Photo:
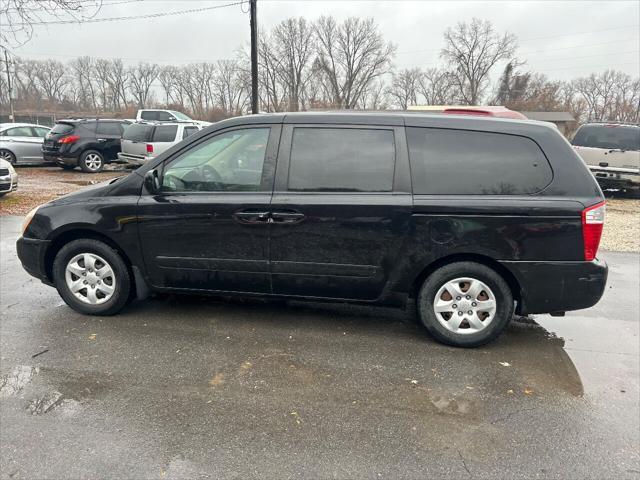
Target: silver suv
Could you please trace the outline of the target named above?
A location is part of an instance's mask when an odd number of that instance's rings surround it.
[[[123,162],[136,165],[141,165],[203,128],[204,127],[194,122],[140,122],[129,125],[125,130],[121,142],[121,151],[118,155],[118,159]]]

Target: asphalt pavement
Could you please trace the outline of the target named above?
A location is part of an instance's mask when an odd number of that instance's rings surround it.
[[[640,414],[639,369],[640,255],[602,252],[611,269],[606,294],[596,307],[557,318],[542,315],[513,322],[496,343],[468,350],[443,346],[430,339],[409,312],[383,308],[296,302],[225,301],[220,299],[167,296],[134,303],[120,315],[106,318],[83,316],[69,309],[54,290],[24,273],[14,251],[21,218],[0,217],[0,478],[138,478],[142,479],[207,478],[640,478]]]

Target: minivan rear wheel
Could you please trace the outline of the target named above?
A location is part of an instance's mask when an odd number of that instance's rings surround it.
[[[69,306],[80,313],[94,315],[111,315],[120,311],[128,302],[131,286],[131,281],[127,267],[118,252],[103,242],[92,239],[79,239],[66,244],[56,255],[53,266],[53,274],[55,286],[63,299]]]
[[[494,270],[482,264],[474,262],[455,262],[440,268],[427,277],[419,292],[417,303],[420,320],[434,338],[445,344],[462,347],[473,347],[485,344],[496,338],[508,324],[513,315],[514,309],[513,295],[506,281]]]
[[[89,150],[82,153],[79,164],[82,170],[83,171],[89,173],[97,173],[103,170],[104,164],[105,163],[103,155],[99,152],[94,150]]]

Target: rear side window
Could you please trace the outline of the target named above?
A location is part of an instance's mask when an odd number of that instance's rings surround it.
[[[144,120],[158,120],[159,118],[159,112],[155,111],[142,111],[141,114],[141,118]]]
[[[586,125],[581,127],[576,133],[572,143],[573,145],[594,148],[632,150],[636,151],[640,150],[640,127],[619,125],[606,125]]]
[[[153,130],[153,126],[148,124],[132,124],[126,127],[122,139],[137,142],[147,142],[151,140],[151,135]]]
[[[163,125],[159,126],[156,126],[153,135],[152,142],[172,142],[175,140],[178,126],[176,125]]]
[[[74,130],[74,126],[69,124],[62,123],[58,123],[53,126],[50,133],[55,134],[66,134],[70,133]]]
[[[183,132],[183,139],[199,131],[197,127],[186,127],[185,125]]]
[[[415,194],[506,195],[529,194],[540,191],[552,181],[552,170],[545,156],[535,142],[525,137],[498,133],[426,128],[407,128],[407,135],[412,175],[413,190]]]
[[[290,161],[288,190],[297,191],[387,192],[392,190],[395,160],[395,147],[393,131],[381,129],[327,128],[294,128]]]
[[[120,136],[122,133],[122,124],[115,122],[98,122],[96,132],[98,134],[117,136]]]

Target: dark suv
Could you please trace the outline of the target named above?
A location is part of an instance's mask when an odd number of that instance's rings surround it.
[[[459,346],[478,346],[496,337],[515,314],[556,313],[590,307],[599,301],[605,286],[608,267],[596,257],[604,220],[603,194],[589,171],[557,129],[546,123],[449,115],[351,113],[297,113],[239,117],[214,124],[166,151],[128,176],[86,189],[43,205],[29,214],[16,248],[25,270],[56,288],[70,307],[90,315],[116,314],[133,296],[144,297],[150,292],[218,293],[363,302],[401,306],[416,301],[421,322],[440,341]]]
[[[72,169],[78,166],[85,172],[92,173],[100,172],[106,163],[117,159],[117,155],[121,149],[121,140],[124,128],[132,122],[121,120],[95,119],[83,119],[79,120],[59,120],[46,137],[42,147],[43,158],[47,161],[53,161],[65,169]]]

